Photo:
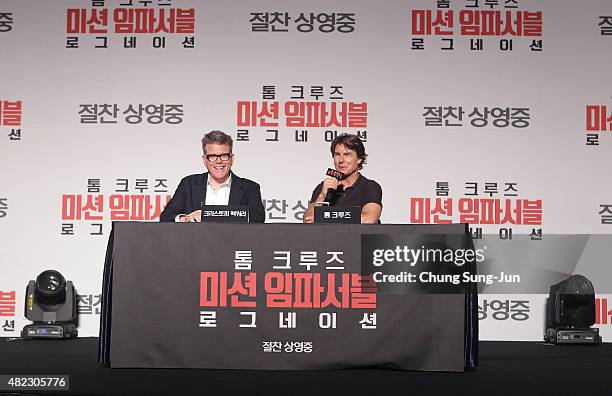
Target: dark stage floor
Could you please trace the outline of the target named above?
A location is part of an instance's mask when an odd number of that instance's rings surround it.
[[[33,340],[14,340],[0,339],[0,374],[70,374],[70,391],[59,393],[76,395],[169,395],[178,394],[237,395],[390,395],[431,394],[464,395],[496,395],[501,394],[526,395],[536,394],[551,395],[612,395],[612,343],[595,346],[556,346],[525,342],[481,342],[479,367],[476,372],[456,373],[432,372],[412,372],[365,368],[333,371],[268,371],[234,370],[158,369],[109,369],[97,364],[97,338],[82,338],[68,341]]]

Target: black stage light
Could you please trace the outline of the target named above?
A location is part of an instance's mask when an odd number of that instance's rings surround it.
[[[46,270],[37,276],[36,280],[30,281],[26,290],[25,317],[35,323],[24,326],[20,335],[24,338],[75,338],[78,333],[76,328],[78,324],[76,291],[71,281],[67,281],[57,270]]]
[[[544,337],[545,341],[557,344],[600,344],[601,340],[598,329],[589,327],[595,323],[595,294],[593,285],[587,278],[581,275],[572,275],[571,277],[550,287],[550,293],[546,303],[546,333]]]

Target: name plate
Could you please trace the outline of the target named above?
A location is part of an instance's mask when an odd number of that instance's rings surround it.
[[[232,205],[208,205],[202,204],[201,209],[201,222],[242,223],[249,223],[249,210],[248,206]]]
[[[315,212],[314,221],[316,223],[332,223],[336,224],[340,223],[347,224],[360,224],[361,220],[361,208],[356,206],[352,207],[326,206],[318,206],[314,208]]]

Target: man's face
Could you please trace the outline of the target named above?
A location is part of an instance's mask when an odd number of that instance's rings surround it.
[[[223,144],[205,144],[205,151],[203,158],[204,163],[209,173],[214,180],[220,183],[225,182],[229,176],[230,171],[233,163],[234,156],[230,151],[229,145]]]
[[[337,144],[334,149],[334,153],[333,157],[334,161],[334,165],[337,170],[343,173],[348,176],[358,170],[358,166],[362,160],[358,158],[356,151],[347,148],[341,144]]]

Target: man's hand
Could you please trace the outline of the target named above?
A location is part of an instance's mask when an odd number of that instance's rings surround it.
[[[303,219],[304,223],[314,223],[314,208],[317,202],[323,202],[326,196],[329,189],[337,190],[340,185],[343,183],[332,177],[327,177],[323,182],[321,193],[319,195],[309,206],[305,212]]]
[[[179,217],[179,221],[182,222],[200,222],[201,220],[201,210],[197,210],[187,215],[182,215]]]
[[[307,211],[305,213],[303,218],[303,222],[307,224],[311,224],[314,223],[314,210],[310,210],[310,206]]]
[[[341,181],[340,183],[336,178],[330,177],[326,177],[328,178],[324,179],[322,187],[321,196],[323,198],[321,201],[325,198],[329,189],[336,190],[337,190],[339,185],[341,185]]]

